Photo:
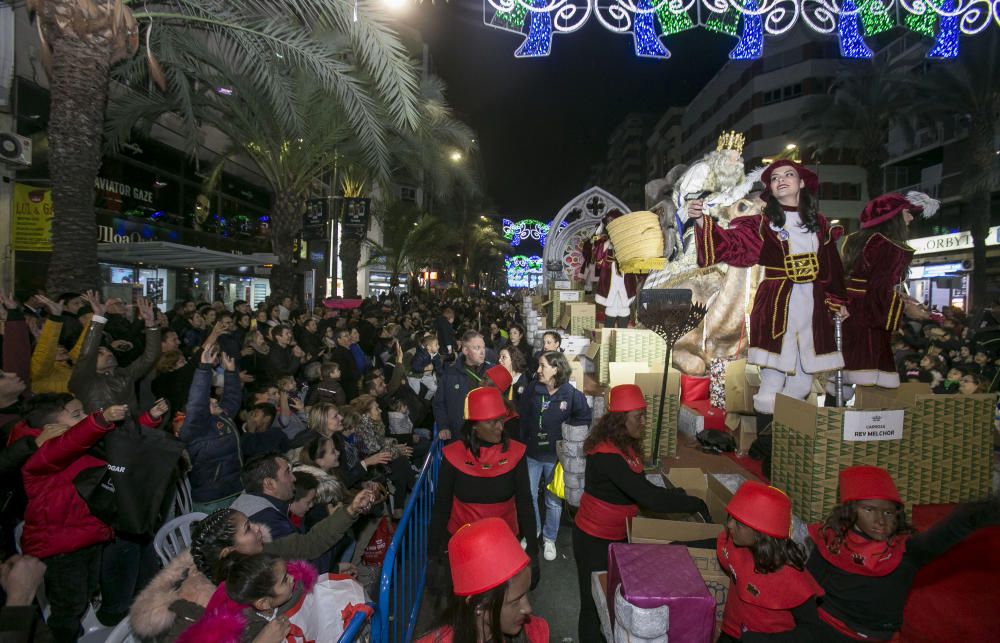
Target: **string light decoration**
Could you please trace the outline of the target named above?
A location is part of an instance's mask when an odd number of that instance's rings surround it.
[[[517,255],[504,258],[507,275],[507,283],[510,288],[530,288],[542,283],[544,276],[542,257],[536,255],[532,256]]]
[[[874,55],[863,39],[860,30],[859,10],[853,0],[843,0],[842,8],[844,12],[841,16],[838,27],[841,57],[855,59],[870,59]]]
[[[863,40],[899,26],[935,39],[927,57],[932,59],[953,58],[958,55],[960,37],[975,35],[992,28],[1000,29],[1000,0],[483,0],[484,25],[522,35],[523,41],[514,54],[518,57],[539,57],[550,55],[554,35],[576,32],[593,18],[610,32],[632,35],[635,54],[642,57],[667,58],[670,54],[664,43],[665,38],[696,26],[735,37],[739,34],[739,41],[729,56],[735,60],[753,60],[763,55],[765,36],[779,36],[801,23],[817,34],[837,37],[844,58],[871,58],[871,50]]]
[[[549,232],[550,226],[543,222],[532,219],[527,219],[516,222],[506,219],[502,219],[503,236],[509,241],[511,245],[515,247],[519,246],[522,241],[529,240],[538,241],[544,249],[546,238]]]

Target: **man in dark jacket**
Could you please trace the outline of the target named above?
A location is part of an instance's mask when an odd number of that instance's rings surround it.
[[[341,374],[340,382],[344,390],[348,403],[358,396],[358,385],[360,376],[357,369],[357,365],[353,354],[350,349],[351,341],[350,331],[343,328],[335,332],[336,347],[332,351],[330,355],[331,360],[340,366]]]
[[[145,324],[145,347],[142,355],[126,367],[120,367],[114,354],[101,344],[105,325],[107,320],[104,316],[106,310],[97,293],[89,291],[84,296],[94,312],[79,358],[73,368],[68,385],[71,392],[83,402],[86,411],[90,412],[116,404],[128,404],[133,419],[139,417],[140,409],[135,392],[135,384],[155,365],[160,353],[160,331],[157,326],[153,305],[141,297],[138,301],[138,307]]]
[[[201,353],[200,363],[194,375],[187,401],[185,420],[180,431],[180,439],[184,442],[190,457],[192,468],[188,475],[191,484],[192,510],[209,514],[217,509],[227,507],[243,489],[240,479],[241,465],[240,436],[233,419],[240,410],[241,387],[234,359],[223,352],[221,359],[225,368],[223,392],[221,402],[211,398],[213,367],[219,353],[219,346],[213,345]]]
[[[448,307],[443,310],[441,315],[435,320],[435,330],[442,355],[447,356],[454,354],[456,341],[454,325],[455,315],[453,308]]]
[[[286,325],[273,330],[274,341],[271,345],[267,358],[267,369],[269,378],[273,381],[284,375],[295,375],[301,365],[301,360],[305,354],[298,346],[294,344],[292,330]]]
[[[465,397],[470,390],[479,386],[485,375],[485,371],[494,365],[486,361],[485,341],[480,333],[469,330],[462,336],[462,355],[452,364],[443,371],[433,402],[433,410],[439,437],[444,440],[450,440],[458,437],[458,432],[463,425]]]

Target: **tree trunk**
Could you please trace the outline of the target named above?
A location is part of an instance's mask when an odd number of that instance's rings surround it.
[[[358,266],[360,262],[361,248],[361,241],[357,234],[345,232],[342,238],[340,252],[340,258],[343,275],[344,298],[358,298]]]
[[[50,117],[48,128],[50,177],[52,181],[53,216],[52,235],[53,250],[47,277],[47,290],[52,293],[99,288],[100,282],[97,254],[97,235],[94,186],[102,160],[101,146],[104,117],[108,94],[111,60],[111,43],[101,38],[91,38],[83,41],[67,36],[53,40],[52,66],[49,71],[50,91]]]
[[[277,256],[277,263],[272,267],[270,281],[272,298],[277,301],[286,296],[295,296],[295,271],[293,263],[294,240],[301,230],[303,207],[303,200],[298,193],[287,191],[276,194],[274,209],[272,218],[271,237],[272,252]]]

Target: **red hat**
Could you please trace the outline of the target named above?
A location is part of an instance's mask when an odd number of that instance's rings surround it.
[[[839,474],[840,496],[840,502],[844,503],[857,500],[887,500],[899,504],[903,504],[901,497],[889,473],[880,467],[872,466],[855,466],[841,470]]]
[[[788,159],[782,159],[771,163],[763,172],[760,179],[764,186],[764,190],[760,193],[760,198],[765,201],[771,196],[770,187],[771,175],[776,169],[787,166],[795,169],[799,176],[805,183],[805,189],[813,195],[818,193],[819,182],[817,174],[800,164]]]
[[[506,417],[508,412],[498,389],[489,387],[479,387],[469,392],[465,398],[464,419],[474,422],[485,421]]]
[[[889,193],[878,197],[872,200],[866,205],[859,218],[862,229],[871,228],[889,220],[899,214],[905,209],[916,215],[923,212],[924,207],[910,202],[903,195],[896,193]]]
[[[529,565],[529,559],[505,521],[496,517],[489,517],[473,523],[468,523],[459,528],[449,541],[448,552],[455,596],[471,596],[481,594],[503,584]]]
[[[626,412],[646,408],[646,403],[640,387],[634,384],[622,384],[614,387],[609,391],[607,412]]]
[[[727,512],[740,522],[762,533],[777,538],[789,538],[791,530],[791,502],[787,495],[777,488],[753,481],[747,481],[742,484],[726,507]]]
[[[505,393],[509,389],[513,382],[512,376],[508,370],[502,365],[497,365],[486,370],[485,375],[500,391],[501,393]]]

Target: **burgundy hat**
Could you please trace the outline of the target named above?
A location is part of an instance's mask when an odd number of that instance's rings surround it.
[[[458,529],[448,543],[448,553],[455,596],[469,596],[481,594],[506,582],[528,566],[530,559],[522,549],[517,539],[505,521],[496,517],[489,517],[473,523],[467,523]]]
[[[844,503],[857,500],[887,500],[899,504],[903,504],[902,499],[889,473],[881,467],[862,465],[843,469],[839,474],[840,492],[840,502]]]
[[[726,510],[733,518],[757,531],[779,539],[789,538],[791,530],[791,501],[784,492],[772,486],[753,481],[747,481],[741,485],[728,504]]]
[[[817,174],[800,164],[792,160],[786,159],[781,159],[770,164],[763,172],[760,179],[764,186],[764,190],[760,193],[760,198],[765,201],[770,197],[771,193],[770,188],[770,184],[772,173],[777,169],[783,167],[791,167],[795,169],[800,178],[805,184],[805,189],[815,196],[818,193],[819,181]]]
[[[924,207],[911,202],[902,195],[897,193],[889,193],[875,198],[868,203],[860,215],[860,228],[865,229],[873,227],[890,220],[905,210],[909,210],[914,216],[924,212]]]

